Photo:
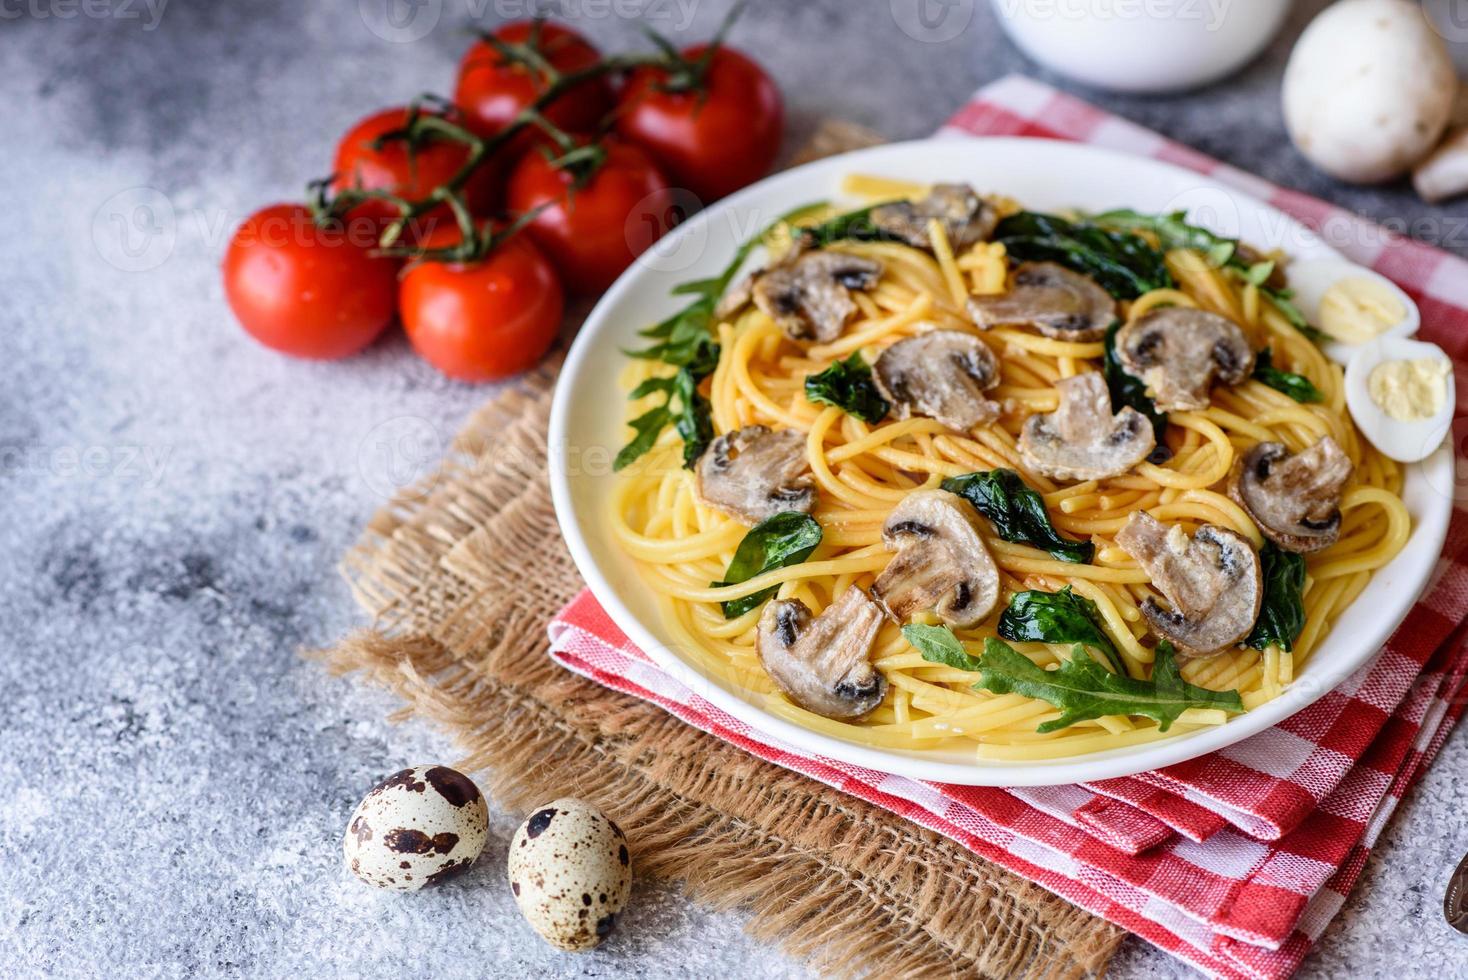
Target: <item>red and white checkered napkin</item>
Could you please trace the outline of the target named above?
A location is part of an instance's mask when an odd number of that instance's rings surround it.
[[[1468,644],[1468,510],[1455,508],[1443,557],[1426,593],[1376,658],[1323,698],[1277,727],[1205,757],[1154,772],[1078,786],[1002,789],[920,782],[803,754],[729,716],[667,675],[630,644],[587,592],[575,599],[551,624],[552,655],[565,666],[610,687],[659,704],[688,723],[762,757],[900,814],[1132,931],[1202,970],[1229,977],[1282,978],[1293,972],[1339,908],[1404,791],[1431,760],[1465,707]],[[1323,234],[1338,249],[1400,282],[1422,308],[1422,336],[1443,346],[1461,366],[1468,351],[1468,262],[1388,232],[1323,202],[1274,187],[1032,80],[1012,76],[984,88],[945,125],[941,135],[1021,135],[1091,142],[1180,164],[1267,201]],[[1468,385],[1459,380],[1459,417],[1468,415]]]

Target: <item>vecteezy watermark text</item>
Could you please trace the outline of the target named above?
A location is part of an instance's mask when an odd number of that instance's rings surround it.
[[[1235,0],[999,0],[997,8],[1002,17],[1009,18],[1024,16],[1032,20],[1078,21],[1084,20],[1117,21],[1130,21],[1146,19],[1182,21],[1202,20],[1206,30],[1213,31],[1221,27]],[[1240,16],[1253,16],[1254,12],[1251,5],[1238,4]]]
[[[574,23],[614,18],[654,25],[664,30],[683,31],[690,26],[701,0],[357,0],[361,21],[374,35],[393,43],[408,43],[424,38],[437,27],[448,3],[462,3],[464,13],[471,22],[515,20],[543,16]]]
[[[154,488],[160,484],[172,452],[172,446],[131,444],[78,446],[72,445],[44,446],[40,445],[0,444],[0,476],[46,474],[65,481],[89,481],[110,480]]]
[[[28,19],[41,20],[53,19],[68,20],[80,17],[97,20],[141,21],[143,31],[153,31],[159,26],[169,0],[0,0],[0,21]]]

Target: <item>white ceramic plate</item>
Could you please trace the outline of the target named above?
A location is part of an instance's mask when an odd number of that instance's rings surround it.
[[[815,162],[764,180],[694,217],[633,265],[596,306],[571,349],[555,394],[549,434],[552,495],[564,536],[583,577],[616,624],[672,676],[730,714],[788,745],[838,760],[907,777],[973,785],[1050,785],[1117,777],[1184,761],[1256,734],[1309,705],[1367,661],[1402,620],[1429,579],[1445,538],[1453,485],[1451,458],[1446,448],[1407,470],[1404,497],[1413,519],[1413,535],[1403,552],[1377,575],[1320,645],[1289,689],[1275,700],[1219,726],[1144,745],[1062,760],[1016,763],[978,761],[966,750],[914,752],[871,748],[813,732],[765,712],[757,694],[734,689],[700,673],[669,639],[651,590],[642,583],[634,561],[620,551],[610,530],[611,458],[625,440],[625,394],[616,381],[626,361],[620,349],[643,346],[637,331],[682,307],[668,291],[680,282],[718,274],[742,241],[779,215],[814,200],[838,200],[841,177],[854,172],[918,181],[965,181],[985,191],[1007,194],[1038,210],[1133,208],[1147,213],[1186,209],[1193,221],[1266,248],[1282,247],[1298,258],[1340,258],[1336,253],[1294,220],[1252,198],[1179,168],[1086,145],[1037,139],[932,139],[882,146]]]

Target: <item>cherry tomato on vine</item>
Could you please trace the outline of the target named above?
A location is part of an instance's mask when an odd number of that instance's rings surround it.
[[[277,204],[254,213],[234,232],[223,263],[225,293],[230,306],[247,332],[267,347],[302,358],[333,359],[353,354],[370,344],[392,320],[397,300],[397,261],[371,254],[380,227],[373,220],[358,217],[320,227],[304,204]]]
[[[524,234],[516,234],[496,244],[485,258],[463,262],[422,261],[410,266],[400,279],[399,310],[408,339],[421,356],[452,378],[470,382],[501,379],[532,367],[556,339],[564,306],[563,290],[552,265]],[[456,228],[442,228],[425,242],[425,247],[436,248],[456,245],[462,237]]]
[[[545,154],[536,150],[526,154],[512,172],[506,194],[510,211],[523,214],[545,206],[524,230],[555,264],[569,290],[581,293],[600,293],[668,229],[675,202],[668,183],[645,150],[618,140],[604,144],[605,159],[583,186],[576,187],[574,174],[556,167]]]
[[[768,74],[754,60],[722,44],[713,52],[700,88],[683,91],[666,91],[670,75],[664,68],[642,68],[632,72],[619,101],[617,128],[622,135],[648,149],[670,178],[708,203],[757,180],[771,170],[779,148],[783,123],[783,106],[779,90]],[[695,65],[709,49],[701,44],[684,50],[681,57]]]
[[[481,134],[489,137],[499,132],[549,87],[546,78],[531,65],[516,63],[482,39],[473,44],[461,61],[454,100]],[[509,22],[493,32],[494,37],[507,44],[528,46],[556,72],[563,75],[587,69],[600,61],[600,53],[580,34],[560,24],[529,21]],[[542,111],[553,124],[567,130],[594,130],[615,103],[609,78],[603,75],[574,86]]]
[[[389,191],[410,201],[418,201],[449,180],[467,160],[470,151],[467,145],[448,138],[436,138],[420,144],[411,159],[407,140],[392,140],[375,149],[372,144],[376,139],[407,126],[409,111],[405,106],[382,110],[359,121],[342,137],[335,155],[333,188],[338,191],[359,186],[364,189]],[[461,195],[473,214],[486,215],[495,207],[499,181],[491,165],[480,166],[465,186]],[[398,217],[399,211],[387,202],[368,201],[353,212],[389,220]],[[429,215],[440,220],[448,214],[445,208]]]

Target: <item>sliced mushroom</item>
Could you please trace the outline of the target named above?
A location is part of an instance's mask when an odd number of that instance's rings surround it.
[[[1283,443],[1271,442],[1257,444],[1236,462],[1227,485],[1228,496],[1246,510],[1265,536],[1284,549],[1305,555],[1331,546],[1339,538],[1341,515],[1339,508],[1342,492],[1353,471],[1351,461],[1330,436],[1326,436],[1304,451],[1292,455]]]
[[[978,337],[958,331],[938,330],[902,340],[884,349],[873,366],[874,380],[884,396],[892,403],[894,416],[899,419],[921,416],[931,417],[960,432],[967,432],[977,426],[991,422],[1001,414],[1001,406],[982,394],[999,383],[999,365],[992,351]]]
[[[871,211],[872,224],[879,230],[917,248],[932,250],[933,246],[928,233],[929,222],[935,218],[941,222],[951,247],[957,251],[989,238],[999,220],[997,211],[970,186],[962,184],[937,184],[932,187],[927,197],[919,201],[902,201],[878,206]]]
[[[1263,587],[1259,557],[1249,541],[1234,531],[1215,525],[1201,525],[1190,540],[1180,525],[1164,525],[1144,511],[1134,512],[1114,540],[1138,562],[1173,607],[1169,610],[1149,596],[1140,607],[1153,629],[1187,655],[1210,656],[1236,644],[1249,633],[1258,617],[1262,603]]]
[[[1092,279],[1052,262],[1028,262],[1018,265],[1013,274],[1011,288],[1005,294],[971,297],[967,304],[968,311],[980,328],[986,330],[1005,325],[1029,325],[1045,336],[1079,342],[1100,340],[1116,317],[1116,303],[1110,294]]]
[[[805,451],[806,435],[795,429],[773,431],[762,425],[753,425],[722,435],[713,442],[699,459],[695,467],[697,494],[703,502],[751,525],[782,512],[809,513],[814,506],[816,494]]]
[[[1210,387],[1216,382],[1232,386],[1244,382],[1254,369],[1254,354],[1243,331],[1231,320],[1211,312],[1183,307],[1162,307],[1149,312],[1118,330],[1115,340],[1117,354],[1124,371],[1144,382],[1152,392],[1159,411],[1198,411],[1208,407]]]
[[[914,612],[933,610],[948,625],[960,628],[972,627],[990,614],[1000,598],[999,571],[979,531],[978,514],[966,500],[948,491],[935,489],[909,493],[889,515],[882,528],[883,545],[897,553],[872,586],[872,596],[898,624],[904,623]]]
[[[794,703],[824,717],[841,720],[860,719],[878,706],[886,693],[887,681],[871,664],[871,648],[883,621],[880,608],[863,589],[853,586],[814,619],[810,610],[801,600],[776,600],[768,603],[759,620],[757,650],[765,671]]]
[[[1087,372],[1055,383],[1060,395],[1060,406],[1054,413],[1030,416],[1023,425],[1018,445],[1027,468],[1056,479],[1087,481],[1120,475],[1147,458],[1155,447],[1155,435],[1152,425],[1141,413],[1128,406],[1113,416],[1109,392],[1102,374]]]
[[[846,324],[859,310],[851,295],[852,290],[868,290],[876,285],[883,271],[883,264],[872,259],[829,250],[806,251],[798,249],[783,262],[754,276],[750,292],[754,304],[767,315],[792,339],[828,342],[839,337]]]

